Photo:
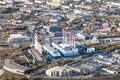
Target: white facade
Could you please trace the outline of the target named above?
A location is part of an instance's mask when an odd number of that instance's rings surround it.
[[[49,18],[49,22],[55,22],[53,23],[58,22],[58,19],[55,19],[51,18],[50,20]]]
[[[102,68],[102,70],[107,72],[111,74],[118,74],[118,71],[112,70],[106,68]]]
[[[35,0],[35,3],[39,3],[39,4],[44,2],[41,1],[43,0]]]
[[[78,48],[74,47],[72,47],[74,46],[67,43],[63,43],[59,44],[52,43],[52,46],[61,52],[62,55],[63,53],[63,56],[68,57],[77,56],[78,54]]]
[[[52,56],[56,58],[59,57],[61,57],[61,54],[56,50],[48,44],[44,44],[46,45],[43,45],[43,49],[46,51]]]
[[[26,36],[24,36],[20,34],[11,34],[9,38],[8,37],[8,42],[24,42],[29,40],[30,39]]]
[[[35,34],[35,49],[41,57],[42,53],[42,45],[39,41],[38,37],[38,33],[36,31]]]
[[[85,38],[89,35],[86,34],[78,33],[76,34],[76,38],[81,40],[82,39],[87,39]]]
[[[16,63],[10,59],[6,59],[4,63],[3,69],[14,73],[20,74],[24,74],[24,73],[28,68],[20,65]]]
[[[101,64],[110,65],[113,63],[107,60],[99,59],[96,58],[93,60]]]
[[[56,7],[61,5],[58,3],[46,2],[47,6],[48,5]]]
[[[120,59],[120,54],[113,54],[112,56],[116,58]]]
[[[2,69],[0,69],[0,78],[5,71]]]
[[[59,77],[70,76],[72,74],[72,70],[62,67],[57,66],[50,69],[47,69],[45,72],[47,76],[54,77]]]
[[[24,71],[15,69],[8,68],[10,67],[3,66],[3,69],[14,73],[21,74],[23,75],[24,73]]]
[[[87,51],[89,53],[95,52],[95,48],[88,48]]]

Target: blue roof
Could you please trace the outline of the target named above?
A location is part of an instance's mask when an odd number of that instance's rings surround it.
[[[107,54],[101,53],[98,55],[105,57],[107,56]]]
[[[80,45],[79,48],[85,48],[83,49],[87,48],[83,45]]]

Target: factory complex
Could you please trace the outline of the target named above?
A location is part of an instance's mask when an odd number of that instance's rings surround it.
[[[0,0],[0,80],[46,80],[50,80],[54,78],[59,80],[66,79],[64,80],[72,79],[76,78],[82,80],[96,80],[92,77],[97,78],[95,77],[101,78],[105,77],[105,80],[114,80],[112,77],[118,75],[119,75],[115,80],[120,80],[120,24],[120,0]]]

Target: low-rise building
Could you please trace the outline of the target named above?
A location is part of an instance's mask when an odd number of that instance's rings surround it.
[[[98,55],[100,58],[104,58],[108,57],[108,55],[103,53],[102,53]]]
[[[97,71],[97,69],[99,69],[99,67],[97,67],[97,66],[85,63],[81,64],[83,63],[76,62],[78,63],[73,63],[73,64],[68,66],[68,68],[69,68],[77,72],[82,72],[84,74],[88,74],[93,73]]]
[[[4,73],[5,71],[2,69],[0,69],[0,78]]]
[[[58,66],[54,67],[50,69],[47,69],[45,72],[47,76],[54,77],[60,77],[71,76],[72,74],[72,70],[70,69]]]
[[[51,27],[47,27],[47,32],[51,35],[49,36],[58,37],[62,37],[63,35],[62,31],[62,27],[60,26],[49,26]]]
[[[68,44],[70,43],[59,43],[61,44],[52,43],[52,46],[59,51],[60,51],[63,56],[68,57],[78,56],[78,48],[74,47],[75,46]]]
[[[76,35],[78,40],[79,38],[80,40],[82,39],[86,40],[84,39],[89,39],[90,37],[90,35],[86,33],[77,33]]]
[[[19,74],[24,74],[24,73],[28,68],[23,66],[16,63],[12,60],[10,59],[6,59],[4,63],[3,68],[4,69],[11,72]]]
[[[24,42],[29,41],[29,37],[19,34],[11,34],[9,38],[8,37],[8,42]]]
[[[112,54],[112,56],[118,59],[120,59],[120,54]]]
[[[13,14],[12,12],[12,17],[16,19],[27,19],[28,17],[28,15],[23,13],[24,12],[14,12]]]
[[[95,58],[94,61],[100,63],[101,64],[108,65],[108,66],[112,64],[112,62],[110,61],[98,58]]]
[[[118,74],[118,71],[109,69],[107,68],[102,68],[102,70],[107,72],[111,74]]]
[[[87,48],[87,53],[92,53],[93,52],[94,53],[96,51],[95,48]]]

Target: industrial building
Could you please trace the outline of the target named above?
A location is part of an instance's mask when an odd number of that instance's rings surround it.
[[[107,58],[109,56],[107,54],[101,53],[97,56],[99,56],[99,58]]]
[[[113,61],[107,60],[107,59],[95,58],[94,61],[101,64],[108,65],[110,65],[115,62]]]
[[[76,35],[78,40],[79,38],[80,40],[83,39],[83,40],[91,38],[90,37],[90,35],[86,33],[77,33]]]
[[[34,49],[38,52],[39,56],[42,56],[42,45],[39,40],[38,36],[38,32],[35,32],[35,45]]]
[[[69,68],[77,72],[81,72],[86,75],[92,73],[96,72],[98,68],[99,70],[101,67],[102,66],[96,63],[92,63],[90,64],[86,62],[81,63],[83,62],[77,62],[77,61],[67,66]]]
[[[107,68],[102,68],[102,70],[109,73],[110,74],[118,74],[118,71],[109,69]]]
[[[63,41],[59,43],[55,42],[55,41],[51,43],[51,46],[55,48],[55,49],[61,53],[61,55],[63,55],[65,57],[69,57],[78,56],[78,49],[75,44],[75,39],[76,39],[75,35],[74,35],[71,33],[67,31],[63,30],[62,29],[62,28],[57,29],[60,31],[62,30],[63,34]],[[55,30],[54,28],[53,30]]]
[[[56,37],[62,37],[63,35],[62,31],[62,27],[60,26],[49,26],[51,27],[47,27],[46,30],[51,36]]]
[[[30,40],[29,37],[25,36],[21,34],[11,34],[9,38],[8,37],[8,42],[25,42]]]
[[[59,6],[63,3],[67,3],[73,1],[71,0],[50,0],[52,1],[47,1],[47,5],[55,6]]]
[[[95,48],[87,48],[87,53],[95,53],[96,49],[95,51]]]
[[[42,45],[39,40],[38,34],[37,30],[35,33],[34,44],[34,49],[28,49],[28,52],[32,55],[33,59],[33,62],[36,63],[37,63],[43,60],[42,55]]]
[[[72,74],[72,70],[67,68],[57,66],[50,69],[47,69],[45,72],[47,76],[54,77],[60,77],[71,76]]]
[[[24,74],[24,73],[28,68],[20,65],[16,63],[12,60],[10,59],[6,59],[4,63],[3,68],[4,69],[11,72],[19,74]]]
[[[79,55],[78,54],[78,48],[74,47],[74,46],[67,43],[63,43],[57,44],[53,42],[52,45],[53,47],[59,51],[60,51],[61,54],[66,57],[71,57]]]
[[[120,59],[120,54],[118,53],[114,54],[112,54],[112,56],[118,59]]]
[[[55,50],[53,47],[48,44],[44,44],[46,45],[43,45],[43,48],[46,52],[47,50],[47,54],[48,52],[52,57],[57,58],[61,57],[61,53],[60,55],[59,51]]]

